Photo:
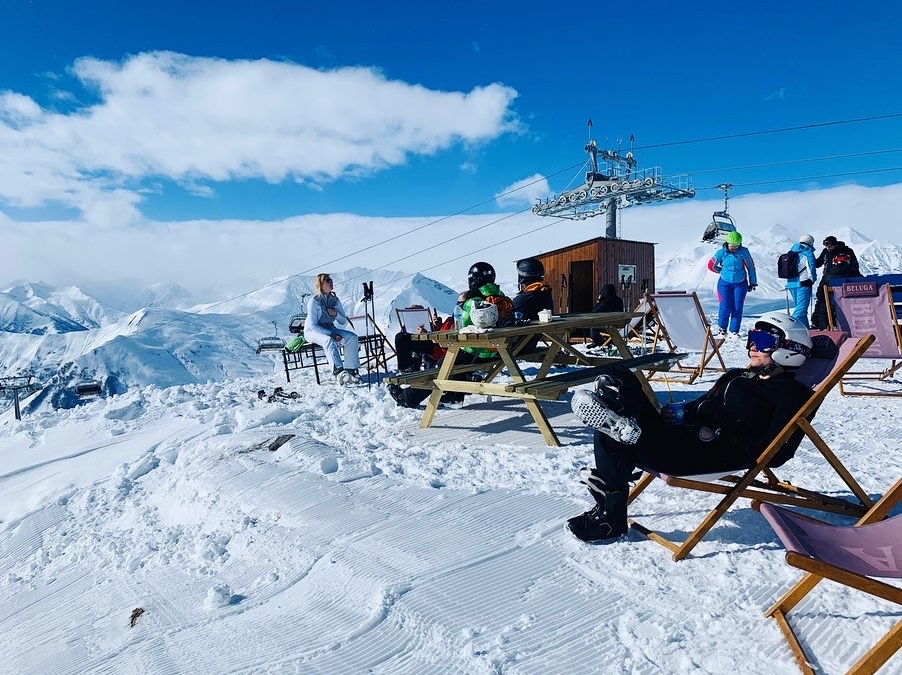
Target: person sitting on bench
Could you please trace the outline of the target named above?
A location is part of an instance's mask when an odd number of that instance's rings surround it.
[[[468,290],[458,297],[466,299],[461,303],[463,327],[474,325],[470,314],[476,307],[477,302],[489,297],[504,295],[495,283],[495,270],[488,262],[476,262],[468,271]],[[394,383],[388,385],[389,393],[399,406],[411,408],[415,408],[431,395],[431,390],[410,387],[404,388]],[[463,365],[489,361],[497,358],[497,351],[471,347],[461,347],[454,365]],[[445,392],[440,401],[444,403],[463,403],[464,394],[457,392]],[[452,379],[468,380],[469,374],[452,375]],[[441,360],[436,366],[441,367]]]

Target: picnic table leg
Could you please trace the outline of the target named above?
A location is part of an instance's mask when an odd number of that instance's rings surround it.
[[[537,400],[526,398],[524,402],[527,408],[546,442],[550,446],[560,446],[559,440],[551,426],[545,414]],[[512,380],[515,382],[524,382],[526,381],[521,370],[508,350],[499,348],[498,353],[508,370]]]
[[[421,417],[420,428],[427,428],[430,426],[441,399],[443,392],[436,381],[449,379],[458,355],[460,348],[459,344],[452,344],[448,348],[442,360],[442,364],[433,384],[433,390],[429,398],[422,419]]]
[[[624,359],[632,358],[632,354],[629,349],[627,344],[621,335],[619,330],[611,327],[605,327],[604,329],[610,337],[610,340],[620,353]],[[661,406],[655,393],[644,374],[641,370],[636,370],[635,374],[647,396],[658,411]]]

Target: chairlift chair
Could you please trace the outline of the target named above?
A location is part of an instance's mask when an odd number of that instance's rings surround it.
[[[289,325],[289,332],[293,334],[299,334],[303,333],[304,329],[304,324],[306,315],[298,314],[291,318]]]
[[[702,238],[703,242],[722,244],[726,241],[726,235],[730,232],[736,231],[736,227],[731,218],[726,212],[718,211],[713,214],[711,223],[707,226]]]
[[[79,398],[92,398],[101,396],[102,390],[100,383],[92,381],[83,381],[75,384],[75,391]]]
[[[731,217],[728,212],[728,192],[732,185],[727,183],[716,186],[724,192],[724,206],[723,210],[714,212],[712,216],[712,221],[706,228],[702,237],[702,241],[711,243],[720,244],[725,243],[727,233],[736,231],[736,227]]]
[[[301,310],[290,319],[289,326],[289,332],[293,334],[299,334],[303,333],[305,320],[307,316],[307,308],[305,304],[306,299],[310,296],[309,292],[302,295],[301,301]]]
[[[286,345],[285,340],[277,335],[266,337],[259,339],[256,351],[257,354],[270,351],[280,351],[284,349]],[[274,330],[277,333],[276,327],[277,323],[273,320]]]

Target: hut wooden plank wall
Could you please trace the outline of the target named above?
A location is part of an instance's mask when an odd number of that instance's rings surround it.
[[[556,313],[574,313],[591,311],[601,287],[609,283],[614,284],[628,311],[637,306],[645,288],[651,293],[655,292],[654,243],[600,237],[534,256],[543,263],[545,270],[545,281],[553,288]],[[630,278],[629,272],[634,272],[635,276]]]

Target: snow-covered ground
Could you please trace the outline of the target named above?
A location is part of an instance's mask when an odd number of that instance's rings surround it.
[[[800,575],[782,562],[783,550],[762,518],[743,500],[683,562],[673,563],[667,550],[633,533],[608,545],[586,546],[566,534],[564,521],[590,504],[576,474],[592,457],[591,434],[570,415],[567,401],[542,404],[565,445],[546,448],[521,404],[472,396],[463,408],[439,410],[433,429],[418,430],[419,412],[397,408],[383,387],[315,385],[311,371],[297,372],[289,386],[275,366],[271,375],[237,378],[215,383],[141,387],[64,411],[41,405],[16,422],[10,409],[0,416],[0,672],[8,673],[659,673],[797,673],[775,624],[762,614]],[[902,472],[899,425],[902,398],[843,398],[833,391],[818,414],[815,426],[870,494],[881,494]],[[824,583],[798,608],[801,631],[813,648],[820,672],[842,672],[900,615],[900,610]],[[631,511],[675,537],[692,528],[712,501],[692,492],[654,486]],[[807,440],[784,472],[787,479],[846,494]],[[276,386],[299,391],[299,399],[274,403],[257,399],[256,390]],[[744,345],[730,341],[724,350],[729,366],[745,365]],[[717,377],[713,373],[689,388],[702,391]],[[899,655],[880,672],[902,672]],[[272,451],[277,438],[292,437]]]

